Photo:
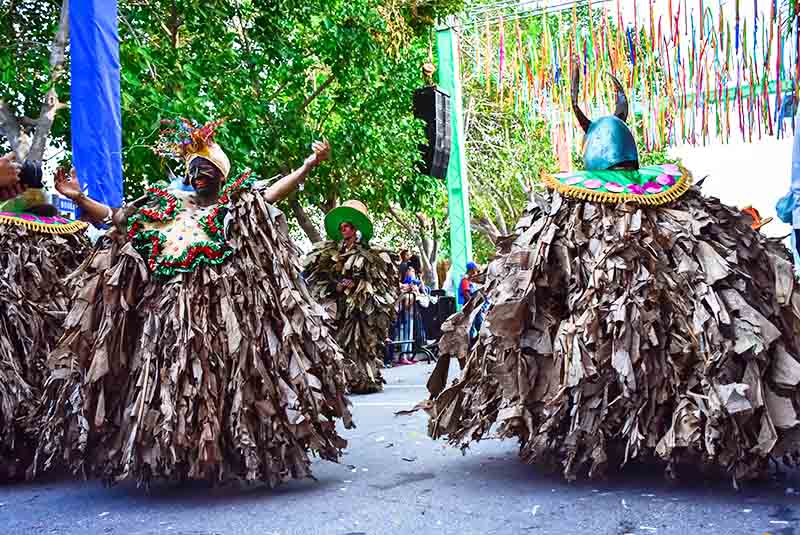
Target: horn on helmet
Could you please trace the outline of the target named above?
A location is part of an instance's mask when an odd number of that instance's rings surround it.
[[[587,132],[592,123],[581,110],[578,104],[578,98],[580,75],[580,64],[576,62],[573,69],[572,78],[571,93],[572,107],[575,114],[582,129]]]
[[[615,87],[616,95],[616,106],[614,114],[615,116],[624,122],[626,122],[629,111],[629,106],[627,97],[624,88],[617,78],[611,75],[611,78]]]

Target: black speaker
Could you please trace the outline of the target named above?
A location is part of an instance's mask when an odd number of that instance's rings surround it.
[[[423,162],[420,166],[420,172],[433,177],[442,179],[446,178],[450,155],[452,133],[450,96],[433,85],[415,90],[414,97],[414,117],[425,121],[426,127],[427,145],[420,145]]]
[[[455,298],[445,295],[441,295],[435,305],[428,306],[428,310],[424,309],[423,322],[425,323],[427,338],[438,340],[442,335],[441,326],[456,310]]]

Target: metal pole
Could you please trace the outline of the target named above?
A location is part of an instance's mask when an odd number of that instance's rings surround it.
[[[469,195],[463,117],[463,109],[458,36],[452,27],[454,20],[450,19],[447,25],[437,31],[438,68],[439,86],[451,96],[451,114],[452,136],[450,157],[447,175],[448,203],[448,213],[450,225],[451,275],[457,293],[462,278],[466,270],[466,265],[472,258],[472,246],[470,220]]]

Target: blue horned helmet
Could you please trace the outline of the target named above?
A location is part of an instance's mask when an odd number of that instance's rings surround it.
[[[576,66],[573,73],[571,90],[572,106],[579,123],[585,133],[583,145],[583,157],[586,170],[599,170],[624,169],[635,170],[639,169],[639,161],[636,143],[630,130],[625,122],[628,116],[628,101],[622,86],[616,78],[611,76],[616,92],[616,107],[614,115],[603,117],[594,121],[590,121],[578,106],[579,76],[580,67]]]

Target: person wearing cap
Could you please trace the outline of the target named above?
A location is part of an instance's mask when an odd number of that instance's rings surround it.
[[[52,355],[41,410],[36,472],[61,462],[74,471],[112,483],[131,479],[147,486],[153,480],[260,481],[272,486],[291,479],[311,477],[311,455],[337,462],[346,443],[335,428],[338,419],[351,428],[341,352],[318,304],[311,298],[299,274],[300,263],[283,214],[272,206],[303,182],[310,171],[329,157],[328,143],[313,143],[313,152],[298,169],[272,184],[257,182],[251,172],[231,173],[231,162],[215,138],[219,122],[200,125],[183,120],[163,132],[158,154],[184,163],[190,191],[160,183],[152,185],[143,197],[113,214],[114,225],[76,275],[82,281],[64,325],[66,331]]]
[[[304,271],[311,292],[329,312],[337,334],[337,338],[345,356],[348,385],[351,392],[363,394],[381,391],[384,382],[379,369],[386,354],[386,341],[395,318],[395,304],[399,288],[398,281],[397,254],[370,244],[374,230],[366,205],[356,200],[350,200],[326,214],[324,224],[329,240],[315,244],[304,263]]]
[[[478,274],[478,267],[475,262],[469,261],[466,266],[466,273],[462,278],[459,287],[458,295],[459,303],[462,305],[466,303],[476,291],[476,285],[470,280]]]

